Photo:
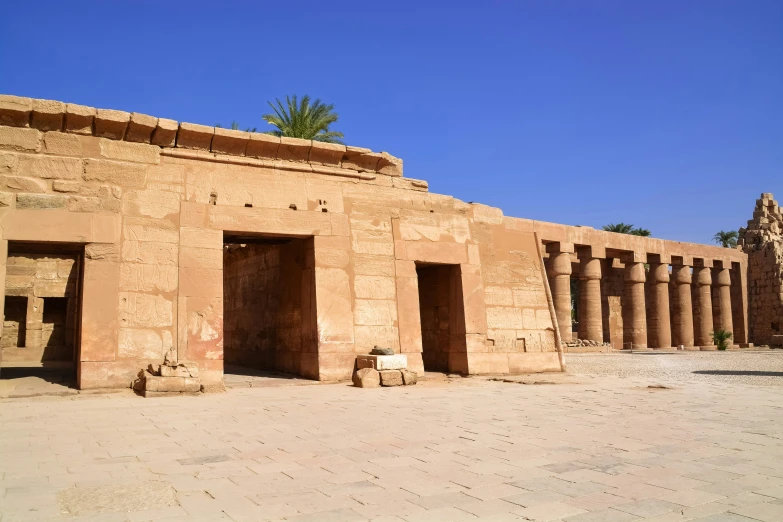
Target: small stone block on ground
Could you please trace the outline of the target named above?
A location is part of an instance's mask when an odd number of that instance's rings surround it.
[[[380,386],[380,377],[379,372],[372,368],[361,368],[356,371],[353,376],[353,382],[356,387],[365,388],[375,388]]]
[[[378,372],[380,375],[380,380],[381,386],[387,387],[396,386],[403,386],[403,380],[402,373],[398,370],[385,370]]]
[[[401,373],[404,385],[408,386],[409,385],[415,385],[417,382],[417,373],[406,369],[402,369],[400,373]]]
[[[407,355],[403,354],[397,354],[393,355],[361,355],[357,356],[357,368],[373,368],[379,371],[386,370],[398,370],[407,368]]]

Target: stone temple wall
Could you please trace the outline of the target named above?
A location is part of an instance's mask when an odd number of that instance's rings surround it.
[[[175,356],[206,385],[222,381],[225,360],[277,369],[320,380],[350,379],[357,356],[379,345],[407,355],[409,369],[421,372],[428,365],[466,374],[511,373],[563,370],[561,342],[571,340],[571,277],[578,278],[584,301],[584,336],[591,341],[610,341],[615,348],[647,346],[646,302],[654,303],[661,316],[668,316],[668,266],[677,271],[676,281],[685,297],[692,285],[710,285],[709,271],[720,284],[724,325],[733,315],[736,331],[746,331],[745,273],[748,256],[737,250],[633,236],[504,216],[500,209],[428,192],[427,182],[403,177],[402,159],[368,149],[203,126],[139,114],[14,96],[0,96],[0,279],[4,296],[13,298],[12,255],[20,245],[35,245],[44,256],[71,255],[79,262],[77,336],[73,357],[80,388],[128,387],[141,369]],[[235,248],[254,244],[296,245],[302,247],[277,269],[252,246],[244,258]],[[680,305],[684,335],[693,337],[690,298]],[[643,264],[665,269],[649,286]],[[668,323],[660,325],[656,339],[668,339]],[[700,288],[699,299],[712,299],[711,289]],[[612,304],[602,306],[604,290],[611,294]],[[651,302],[644,294],[654,290],[658,298]],[[706,277],[690,278],[691,269]]]
[[[753,219],[749,220],[746,228],[741,228],[739,232],[740,237],[739,245],[748,255],[748,290],[750,298],[750,304],[748,313],[751,333],[751,341],[759,345],[767,345],[773,341],[772,336],[783,334],[783,212],[771,193],[765,193],[757,200],[753,215]]]

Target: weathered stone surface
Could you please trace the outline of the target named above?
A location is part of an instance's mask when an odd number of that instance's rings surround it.
[[[376,388],[380,386],[380,375],[377,370],[370,368],[363,368],[356,371],[353,376],[353,382],[356,387],[367,388]]]
[[[29,98],[10,95],[0,95],[0,125],[6,125],[16,127],[26,127],[29,123],[33,100]]]
[[[8,207],[12,206],[14,201],[15,201],[15,197],[13,193],[0,192],[0,207]]]
[[[66,204],[66,199],[64,196],[37,194],[17,194],[16,208],[21,209],[47,209],[64,208]]]
[[[280,143],[280,138],[276,136],[260,133],[251,133],[249,141],[246,147],[245,155],[250,157],[259,158],[269,158],[273,159],[277,158],[277,154]]]
[[[28,128],[21,128],[0,126],[0,147],[23,151],[36,152],[40,150],[41,146],[41,134],[39,130]]]
[[[65,103],[51,100],[33,99],[32,108],[31,126],[42,131],[59,131],[63,128],[63,124],[65,112]]]
[[[380,376],[380,382],[381,386],[387,387],[398,386],[403,386],[403,381],[402,374],[400,370],[386,370],[378,372]]]
[[[390,348],[386,348],[382,347],[375,345],[369,354],[373,355],[377,355],[390,356],[394,355],[394,350]]]
[[[130,114],[129,124],[125,136],[126,141],[142,143],[150,143],[154,131],[158,123],[158,118],[135,112]]]
[[[219,128],[214,128],[214,136],[211,143],[211,148],[212,152],[241,156],[245,155],[246,150],[249,142],[251,133],[243,131]]]
[[[72,181],[54,180],[52,183],[52,190],[56,192],[71,193],[77,193],[80,191],[81,185],[78,181]]]
[[[177,133],[179,126],[177,121],[168,119],[159,118],[151,139],[151,144],[163,147],[174,147],[176,142]]]
[[[93,133],[93,121],[97,111],[92,107],[66,103],[65,126],[65,131],[71,133],[89,135]]]
[[[73,134],[52,131],[44,133],[43,137],[44,149],[45,153],[69,156],[80,156],[82,153],[82,147],[78,136]]]
[[[119,292],[119,311],[120,325],[123,327],[168,327],[173,325],[173,303],[162,296],[158,295],[153,295],[131,292]]]
[[[407,368],[407,356],[404,354],[398,354],[394,355],[358,355],[356,358],[356,363],[358,368],[373,368],[379,371],[386,370],[397,370]]]
[[[132,143],[107,139],[101,139],[99,143],[102,157],[114,160],[151,164],[155,164],[159,163],[160,157],[160,147],[153,145],[149,145],[142,143]]]
[[[81,177],[83,168],[81,159],[77,158],[71,158],[21,155],[19,165],[19,174],[26,176],[37,177],[45,179],[62,179],[73,180]]]
[[[145,183],[146,175],[146,167],[142,165],[104,160],[84,159],[84,172],[83,176],[85,181],[94,181],[107,182],[130,188],[143,188]]]
[[[212,140],[215,132],[215,128],[211,127],[183,122],[179,124],[179,129],[177,135],[176,147],[180,148],[210,150]]]
[[[94,119],[94,136],[109,138],[115,140],[122,140],[125,134],[130,118],[130,114],[123,111],[103,109],[97,109]]]
[[[401,375],[403,380],[403,384],[407,386],[409,385],[413,385],[417,384],[417,373],[406,369],[401,370]]]
[[[120,259],[120,249],[118,245],[114,244],[108,244],[92,243],[85,246],[85,255],[88,259],[103,260],[118,262]]]

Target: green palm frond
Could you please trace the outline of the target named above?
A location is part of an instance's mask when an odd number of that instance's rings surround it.
[[[330,125],[338,121],[339,115],[335,113],[333,104],[324,104],[318,99],[311,102],[310,97],[306,95],[299,99],[295,96],[286,96],[285,105],[280,99],[276,99],[274,103],[268,102],[274,113],[266,114],[261,117],[277,129],[267,132],[272,135],[298,138],[333,143],[342,143],[343,133],[329,130]]]
[[[738,231],[720,231],[713,236],[713,241],[718,244],[726,248],[732,248],[736,247],[739,236]]]

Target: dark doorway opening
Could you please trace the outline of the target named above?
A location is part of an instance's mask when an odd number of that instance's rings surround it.
[[[468,374],[465,316],[460,265],[440,265],[417,263],[416,269],[418,278],[421,328],[422,332],[423,363],[426,371]]]
[[[53,243],[9,242],[5,288],[5,319],[3,325],[0,358],[3,379],[33,377],[68,386],[74,386],[79,357],[79,326],[80,322],[83,263],[83,244]]]
[[[317,379],[317,327],[315,297],[314,238],[226,235],[224,241],[224,373],[245,376],[261,375],[265,372],[279,372]]]

